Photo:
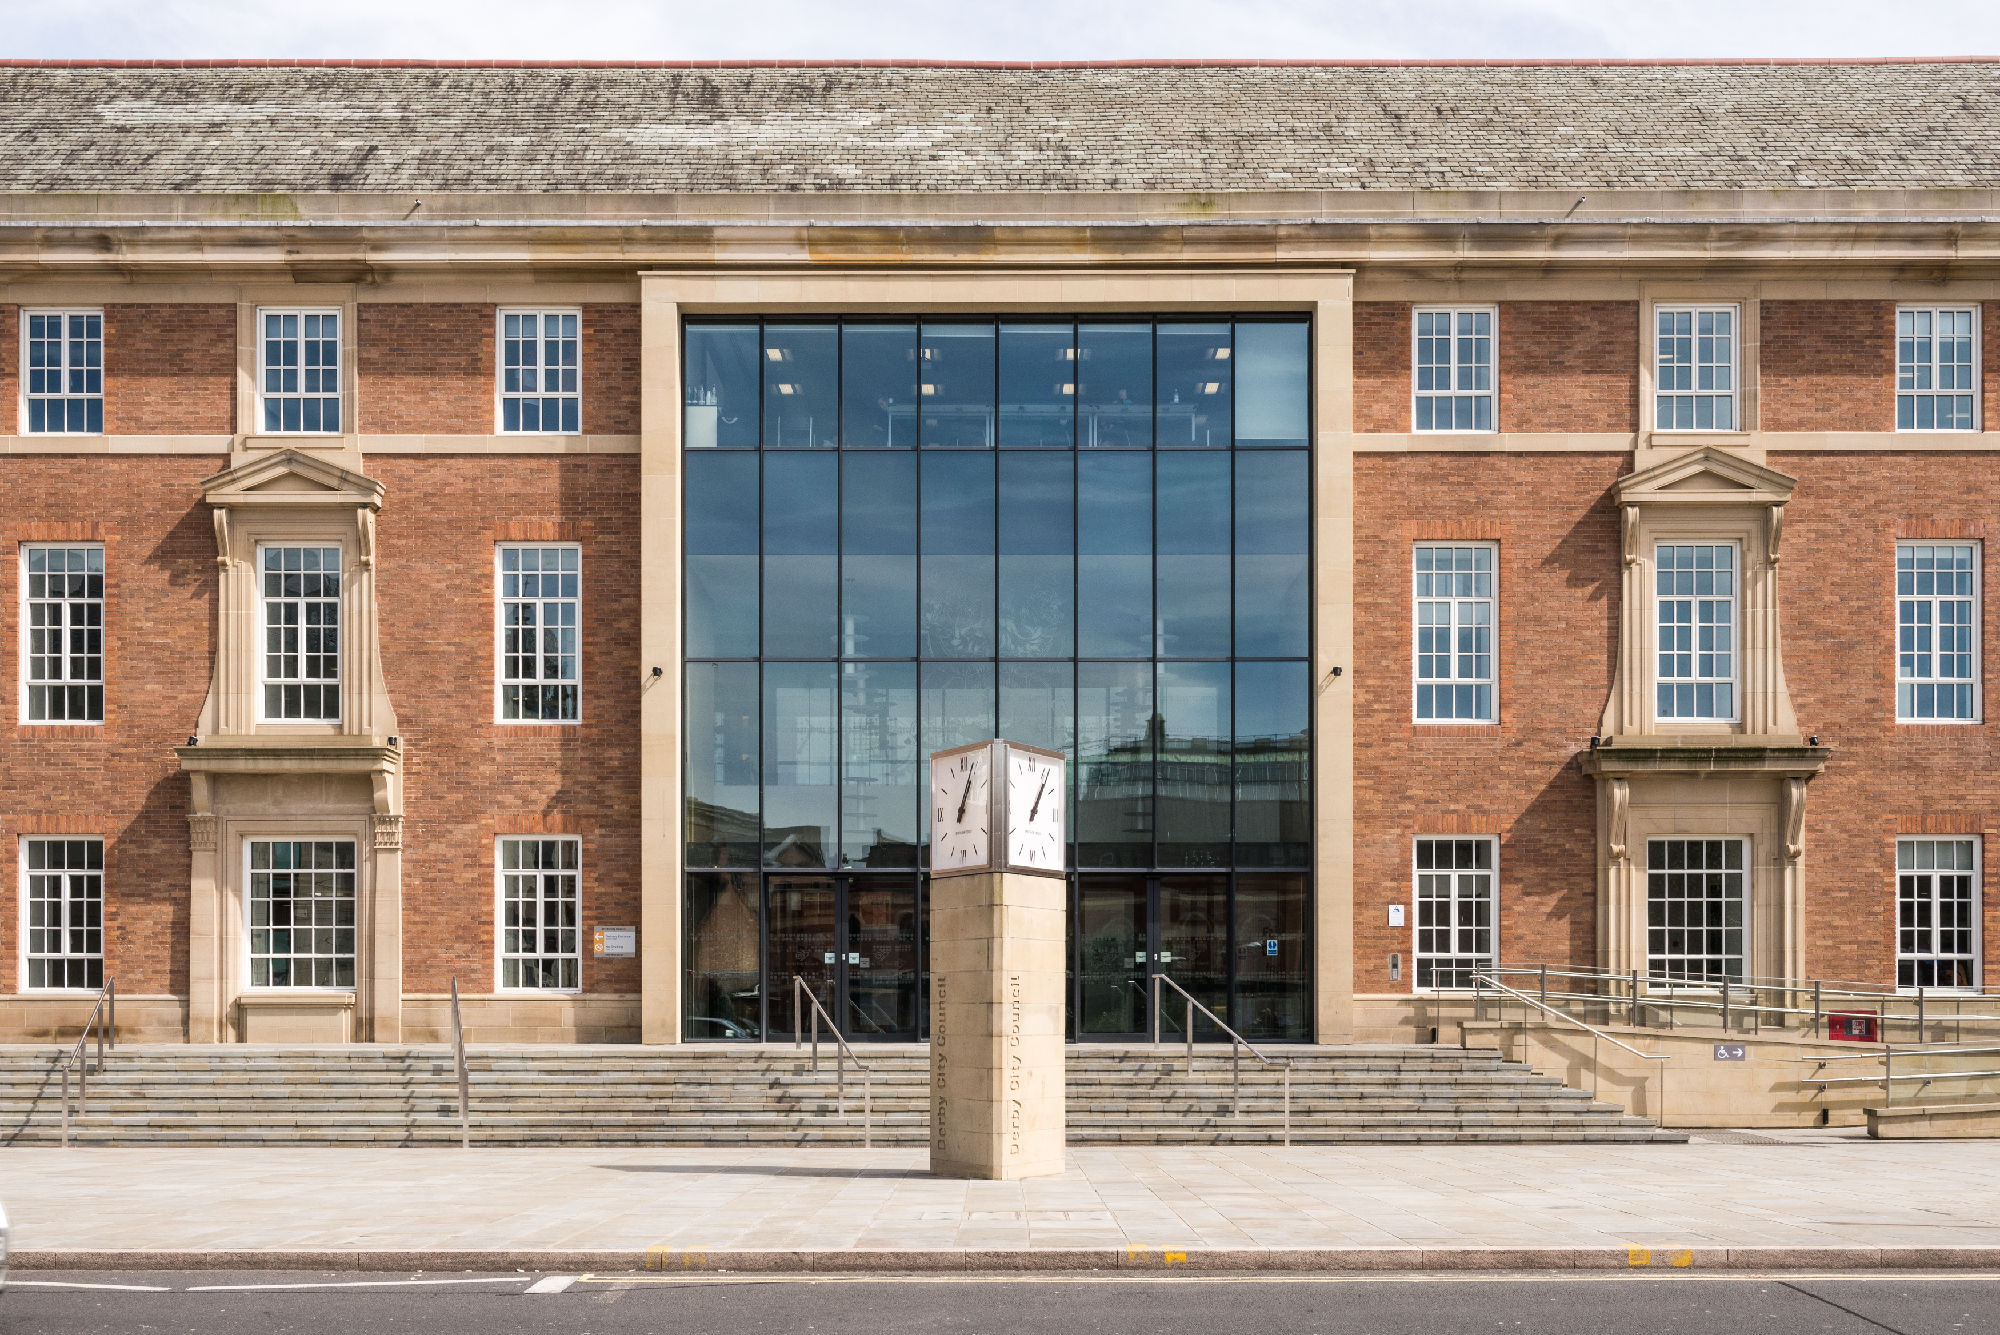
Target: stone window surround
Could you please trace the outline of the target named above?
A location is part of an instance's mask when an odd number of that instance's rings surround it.
[[[344,283],[259,287],[242,290],[237,294],[237,381],[234,446],[284,447],[312,450],[340,449],[357,456],[359,405],[358,306],[356,285]],[[262,346],[261,313],[267,309],[331,311],[339,314],[340,393],[342,422],[340,432],[292,433],[267,433],[262,430]]]
[[[1679,282],[1646,282],[1639,284],[1639,367],[1637,436],[1640,450],[1680,450],[1698,447],[1705,439],[1737,444],[1758,432],[1759,318],[1759,290],[1756,284],[1722,284]],[[1736,425],[1732,430],[1660,430],[1656,428],[1657,316],[1659,308],[1717,308],[1732,305],[1738,313],[1735,341]]]

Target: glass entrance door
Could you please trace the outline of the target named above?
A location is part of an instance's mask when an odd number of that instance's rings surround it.
[[[1134,1040],[1151,1035],[1152,973],[1165,974],[1218,1014],[1227,1017],[1230,949],[1228,877],[1217,875],[1087,876],[1079,878],[1075,919],[1076,1035],[1080,1040]],[[1169,989],[1163,989],[1161,1035],[1181,1036],[1186,1016],[1186,1003]],[[1214,1038],[1214,1026],[1196,1014],[1196,1038]]]
[[[787,875],[768,879],[769,1035],[783,1040],[794,1032],[795,1018],[810,1027],[810,1015],[794,1015],[794,977],[803,978],[849,1040],[916,1041],[921,984],[916,884],[911,879]]]

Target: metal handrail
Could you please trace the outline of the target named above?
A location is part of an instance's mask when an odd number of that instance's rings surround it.
[[[1484,987],[1492,987],[1550,1016],[1573,1025],[1591,1034],[1593,1038],[1592,1077],[1592,1096],[1596,1099],[1599,1088],[1599,1064],[1596,1052],[1596,1043],[1601,1040],[1645,1060],[1664,1062],[1672,1060],[1672,1054],[1652,1054],[1644,1052],[1564,1012],[1554,1008],[1491,977],[1485,971],[1475,970],[1473,974],[1475,995],[1479,995]],[[1656,1104],[1653,1115],[1654,1122],[1664,1125],[1664,1065],[1659,1070]]]
[[[105,1046],[116,1048],[115,1000],[115,978],[108,978],[100,993],[77,1041],[71,1048],[59,1051],[56,1062],[62,1076],[61,1099],[61,1146],[69,1146],[70,1114],[69,1075],[71,1066],[76,1066],[78,1077],[78,1114],[87,1113],[87,1081],[91,1068],[86,1056],[87,1046],[94,1026],[97,1034],[96,1071],[101,1074],[104,1068]]]
[[[1906,991],[1885,985],[1863,984],[1830,985],[1824,980],[1749,977],[1708,982],[1653,978],[1642,971],[1496,964],[1484,971],[1494,983],[1506,977],[1535,979],[1539,999],[1626,1007],[1629,1021],[1636,1026],[1641,1008],[1666,1009],[1669,1029],[1678,1011],[1719,1012],[1722,1028],[1731,1029],[1733,1016],[1748,1015],[1758,1030],[1767,1017],[1810,1016],[1816,1034],[1832,1009],[1845,1002],[1874,1005],[1882,1022],[1915,1022],[1920,1043],[1935,1023],[1951,1022],[1955,1030],[1967,1023],[2000,1022],[2000,1014],[1967,1013],[1962,1005],[1994,995],[1981,989],[1933,989],[1921,987]],[[1614,984],[1614,990],[1572,991],[1549,988],[1550,978]],[[1772,1004],[1760,1000],[1760,995],[1773,992],[1812,999],[1812,1006]],[[1896,1002],[1906,1003],[1903,1014],[1892,1009]],[[1941,1012],[1939,1002],[1954,1008]]]
[[[451,980],[451,1017],[459,1118],[462,1148],[469,1148],[469,1081],[465,1050],[457,979],[454,975]]]
[[[2000,1070],[1984,1071],[1921,1071],[1899,1075],[1894,1074],[1895,1046],[1885,1044],[1881,1049],[1847,1054],[1794,1058],[1795,1062],[1812,1061],[1816,1063],[1814,1073],[1799,1080],[1800,1085],[1814,1084],[1820,1094],[1834,1084],[1882,1085],[1885,1104],[1894,1104],[1895,1081],[1921,1080],[1917,1094],[1936,1081],[2000,1077]],[[1828,1063],[1863,1059],[1883,1061],[1885,1069],[1881,1076],[1819,1077],[1818,1073]],[[2000,1045],[1957,1046],[1948,1048],[1915,1045],[1904,1047],[1905,1056],[1988,1055],[2000,1052]]]
[[[794,1050],[802,1045],[801,1009],[797,1001],[802,993],[810,1004],[811,1019],[812,1068],[816,1073],[819,1068],[819,1030],[822,1017],[837,1047],[836,1068],[837,1116],[845,1117],[844,1066],[846,1060],[852,1060],[862,1075],[863,1095],[864,1150],[872,1148],[872,1093],[870,1068],[859,1060],[807,981],[802,976],[794,974]]]
[[[1185,1031],[1187,1071],[1192,1076],[1194,1056],[1194,1013],[1197,1009],[1231,1039],[1232,1117],[1241,1117],[1241,1088],[1240,1051],[1247,1048],[1264,1067],[1275,1067],[1281,1071],[1283,1088],[1282,1120],[1284,1145],[1290,1147],[1291,1075],[1292,1063],[1289,1059],[1275,1060],[1265,1055],[1177,982],[1163,973],[1152,973],[1152,1041],[1155,1046],[1160,1046],[1161,984],[1165,984],[1181,994],[1186,1003]]]

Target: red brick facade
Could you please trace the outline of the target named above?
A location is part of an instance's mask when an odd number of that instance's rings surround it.
[[[1500,431],[1530,433],[1611,433],[1636,431],[1638,410],[1639,320],[1636,302],[1501,302],[1498,323],[1498,423]]]
[[[1886,301],[1784,301],[1761,302],[1758,359],[1759,425],[1765,431],[1888,431],[1894,428],[1895,351],[1895,302]]]
[[[1516,456],[1413,454],[1356,457],[1355,710],[1355,987],[1358,992],[1409,991],[1414,924],[1388,926],[1388,905],[1412,903],[1413,839],[1423,833],[1486,834],[1499,838],[1499,942],[1507,959],[1595,961],[1595,792],[1575,761],[1597,728],[1615,666],[1620,587],[1619,522],[1608,489],[1630,466],[1630,454]],[[1418,541],[1473,539],[1497,542],[1498,724],[1419,725],[1413,722],[1412,547]],[[1404,959],[1403,981],[1389,981],[1388,955]]]
[[[220,435],[234,431],[237,321],[236,307],[222,304],[108,304],[104,309],[105,431],[112,435]]]
[[[639,922],[638,627],[637,457],[381,456],[369,464],[386,489],[379,530],[379,589],[384,665],[406,752],[403,887],[405,909],[404,986],[411,992],[443,993],[456,973],[462,991],[490,991],[494,973],[495,837],[509,834],[563,833],[581,836],[583,927]],[[582,545],[582,722],[578,725],[495,723],[495,546],[509,540],[574,540]],[[582,982],[587,993],[638,991],[637,959],[594,960],[585,944]]]
[[[11,724],[0,736],[0,845],[12,850],[21,834],[93,834],[106,840],[106,967],[127,994],[186,993],[188,956],[188,783],[171,748],[194,731],[208,687],[215,628],[215,543],[199,480],[217,467],[214,457],[16,457],[4,460],[5,511],[0,513],[0,643],[6,647],[8,669],[0,674],[0,716]],[[102,541],[106,552],[105,655],[110,683],[103,725],[23,725],[19,678],[22,542]],[[17,986],[18,877],[9,876],[0,917],[0,990]]]
[[[2000,513],[2000,460],[1988,455],[1923,453],[1785,454],[1775,462],[1800,480],[1788,512],[1781,592],[1787,676],[1801,728],[1834,748],[1833,760],[1809,788],[1806,815],[1806,965],[1815,976],[1881,982],[1892,978],[1895,947],[1895,845],[1897,834],[1984,834],[1986,867],[2000,854],[2000,728],[1989,683],[1979,724],[1900,724],[1895,721],[1894,559],[1899,538],[1985,540],[1981,655],[1987,674],[2000,659],[2000,613],[1992,597],[1995,519]],[[1989,869],[1984,900],[1985,977],[1992,979],[2000,958],[2000,904]]]
[[[361,432],[389,434],[490,434],[496,430],[496,306],[470,303],[363,303],[357,309],[356,349],[360,402],[358,416]],[[623,304],[593,304],[582,307],[580,349],[582,430],[588,434],[637,434],[638,426],[639,343],[638,306]]]
[[[1402,433],[1412,430],[1412,304],[1403,302],[1357,302],[1353,308],[1354,370],[1354,431],[1365,433]]]

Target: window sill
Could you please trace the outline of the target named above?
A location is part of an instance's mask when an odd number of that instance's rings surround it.
[[[83,999],[94,998],[102,992],[101,988],[23,988],[18,989],[16,996],[26,998],[67,999]]]
[[[1900,729],[1933,728],[1940,730],[1954,730],[1980,726],[1984,720],[1979,718],[1957,719],[1910,719],[1898,718],[1895,725]]]
[[[585,994],[581,987],[572,989],[542,988],[495,988],[490,995],[495,998],[514,1000],[524,1000],[542,998],[574,998]]]

